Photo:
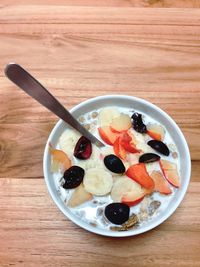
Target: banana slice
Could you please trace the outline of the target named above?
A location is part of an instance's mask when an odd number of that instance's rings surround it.
[[[110,126],[111,123],[113,119],[120,116],[120,113],[116,108],[112,107],[108,107],[104,108],[100,111],[99,116],[99,124],[101,127],[104,126]]]
[[[76,161],[75,164],[81,167],[85,170],[92,169],[90,168],[95,168],[97,165],[100,169],[102,167],[103,169],[104,165],[103,161],[100,157],[101,152],[99,148],[94,145],[92,145],[92,153],[89,159],[85,160],[83,160],[73,159]]]
[[[129,178],[125,176],[123,176],[114,183],[111,193],[111,198],[116,202],[121,202],[123,196],[130,194],[131,196],[132,192],[134,195],[137,191],[137,196],[144,195],[144,191],[142,187],[140,185]]]
[[[107,194],[111,191],[113,184],[113,182],[112,175],[108,172],[103,169],[99,168],[91,168],[85,172],[85,174],[83,182],[86,192],[87,191],[90,193],[98,196],[102,196]]]
[[[64,131],[60,137],[59,141],[59,145],[62,151],[63,150],[70,158],[73,154],[74,150],[76,144],[78,140],[81,136],[77,131],[70,129],[68,129]]]

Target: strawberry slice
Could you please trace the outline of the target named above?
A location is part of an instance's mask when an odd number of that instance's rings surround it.
[[[155,184],[154,191],[157,191],[161,193],[162,194],[171,194],[172,192],[168,185],[168,183],[161,173],[162,172],[157,171],[153,171],[151,174],[151,178],[153,179]]]
[[[165,177],[169,183],[173,185],[173,186],[178,188],[179,186],[180,188],[180,178],[178,174],[177,166],[176,164],[166,160],[160,160],[159,163]]]
[[[124,133],[120,136],[120,143],[121,145],[127,152],[132,153],[139,153],[140,151],[140,150],[136,148],[135,143],[134,145],[133,140],[131,136],[126,132]]]
[[[124,160],[126,157],[126,153],[127,155],[126,151],[123,146],[122,146],[120,141],[121,137],[118,137],[114,143],[113,147],[115,154],[115,155]]]
[[[155,185],[153,180],[149,175],[147,171],[144,163],[140,163],[130,166],[126,172],[126,175],[132,179],[137,182],[142,186],[148,189],[153,189]]]
[[[104,127],[100,127],[98,128],[99,134],[105,143],[110,144],[108,145],[113,145],[115,141],[119,135],[119,134],[112,132],[109,126],[102,126]]]

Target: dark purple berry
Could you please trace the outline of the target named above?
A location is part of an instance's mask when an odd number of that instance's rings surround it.
[[[81,136],[76,144],[74,151],[74,156],[79,159],[87,159],[91,156],[92,152],[92,146],[91,141],[86,138],[87,137],[82,136],[82,138]]]
[[[129,218],[130,209],[129,206],[123,203],[111,203],[105,207],[105,215],[108,220],[112,223],[115,224],[120,225],[127,221]]]
[[[134,113],[131,118],[132,118],[132,124],[134,129],[138,132],[142,133],[146,133],[147,131],[146,125],[144,124],[142,119],[142,115],[138,113]]]
[[[64,185],[63,183],[63,188],[67,189],[71,189],[75,188],[79,186],[83,180],[84,175],[85,173],[84,169],[78,166],[73,166],[71,167],[65,171],[63,177],[65,181]]]
[[[170,152],[166,144],[165,145],[162,141],[154,140],[149,140],[147,144],[160,153],[164,155],[169,156]]]
[[[139,162],[142,163],[149,163],[154,162],[160,160],[160,156],[156,154],[152,153],[146,153],[142,155],[141,155],[139,159]]]

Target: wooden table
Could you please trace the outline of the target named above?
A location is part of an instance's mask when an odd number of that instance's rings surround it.
[[[54,204],[48,193],[43,177],[42,164],[43,151],[47,138],[57,119],[56,117],[18,89],[5,78],[2,70],[0,77],[0,204],[0,266],[49,266],[117,266],[121,267],[136,266],[200,266],[200,97],[200,8],[200,1],[159,1],[87,0],[29,1],[1,0],[0,7],[0,64],[2,68],[7,62],[14,61],[24,66],[44,84],[66,107],[70,108],[84,100],[98,95],[111,94],[126,94],[141,97],[155,103],[173,117],[184,133],[189,144],[192,158],[192,173],[191,182],[186,196],[177,211],[164,223],[155,229],[139,236],[115,239],[95,235],[80,228],[64,217]]]

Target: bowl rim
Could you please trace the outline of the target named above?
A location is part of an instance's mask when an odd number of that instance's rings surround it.
[[[189,148],[185,138],[182,132],[179,127],[176,123],[167,113],[157,106],[146,100],[138,97],[126,95],[121,94],[121,95],[112,94],[110,95],[104,95],[91,98],[84,101],[71,108],[70,111],[72,113],[77,110],[86,105],[90,105],[92,103],[96,101],[107,99],[114,99],[112,98],[127,100],[131,100],[139,102],[150,107],[151,108],[156,110],[169,121],[172,126],[176,128],[176,132],[177,131],[186,152],[187,173],[186,176],[187,178],[184,184],[181,188],[181,192],[178,199],[176,199],[175,205],[171,206],[167,212],[158,220],[150,224],[139,229],[134,229],[134,233],[132,230],[128,231],[117,232],[113,231],[106,231],[102,229],[95,227],[91,226],[88,224],[80,220],[75,220],[73,216],[62,207],[59,203],[58,198],[55,193],[52,189],[50,185],[48,176],[49,172],[46,164],[48,152],[48,145],[56,132],[63,122],[60,118],[53,128],[47,140],[44,151],[43,160],[43,168],[44,178],[50,195],[56,205],[64,215],[74,223],[80,227],[90,232],[101,235],[105,236],[114,237],[119,237],[134,236],[139,234],[144,233],[152,229],[153,229],[161,224],[173,214],[182,201],[186,193],[190,181],[191,173],[191,160]]]

